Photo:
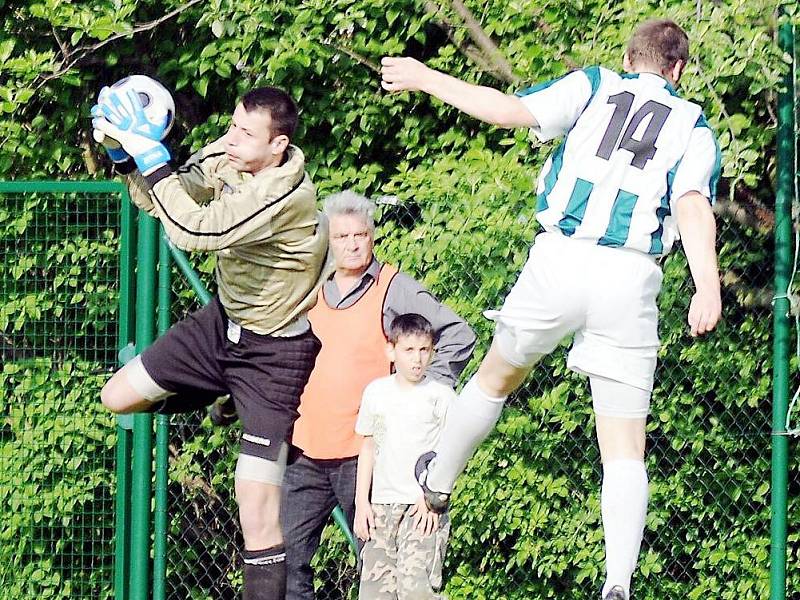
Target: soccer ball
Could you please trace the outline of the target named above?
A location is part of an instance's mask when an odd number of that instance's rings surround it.
[[[160,83],[154,79],[144,75],[130,75],[113,84],[109,89],[123,96],[132,90],[138,94],[149,121],[153,123],[163,123],[166,119],[166,125],[161,139],[166,137],[174,123],[175,113],[175,104],[170,92]]]

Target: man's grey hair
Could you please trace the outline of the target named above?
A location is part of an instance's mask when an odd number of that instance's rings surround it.
[[[346,190],[329,196],[323,201],[323,211],[329,219],[336,216],[351,215],[363,218],[371,233],[375,230],[374,217],[376,207],[375,203],[368,198],[351,190]]]

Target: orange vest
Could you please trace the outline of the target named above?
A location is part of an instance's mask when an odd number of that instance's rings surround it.
[[[292,443],[301,449],[307,457],[317,459],[347,458],[358,456],[363,438],[356,434],[354,428],[364,389],[372,380],[390,374],[391,364],[385,352],[386,339],[383,328],[383,310],[387,290],[398,269],[384,264],[378,279],[356,303],[345,309],[329,308],[320,288],[317,305],[307,314],[314,332],[321,341],[322,346],[309,380],[302,395],[299,410],[300,415],[294,426]]]

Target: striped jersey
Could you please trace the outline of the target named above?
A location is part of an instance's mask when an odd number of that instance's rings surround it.
[[[674,203],[685,193],[696,190],[714,203],[721,158],[718,144],[699,106],[680,97],[665,79],[653,73],[619,74],[601,67],[590,67],[516,93],[539,124],[532,131],[542,142],[564,135],[563,140],[546,162],[537,184],[537,219],[546,230],[605,246],[631,248],[655,256],[668,253],[678,235]]]

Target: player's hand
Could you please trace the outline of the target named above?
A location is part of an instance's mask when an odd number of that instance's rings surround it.
[[[432,534],[438,529],[439,519],[439,515],[429,510],[425,504],[424,497],[421,497],[412,507],[409,512],[409,515],[414,517],[412,523],[413,528],[417,530],[422,536],[426,537]]]
[[[165,114],[159,121],[151,121],[149,115],[145,112],[140,95],[131,89],[120,91],[107,87],[102,88],[98,96],[98,105],[102,112],[102,116],[123,132],[139,135],[154,141],[160,142],[169,124],[169,116]]]
[[[385,90],[394,92],[405,91],[422,91],[429,74],[432,70],[420,62],[415,59],[407,57],[384,57],[381,61],[381,74],[382,78],[381,85]]]
[[[718,288],[717,290],[703,291],[698,290],[693,296],[691,300],[688,316],[688,322],[691,334],[694,337],[705,334],[713,330],[720,319],[722,307],[720,294]]]
[[[94,129],[103,134],[119,141],[123,150],[130,155],[143,175],[151,173],[168,162],[170,158],[169,152],[164,145],[141,135],[130,133],[120,129],[104,118],[96,117],[92,122]]]
[[[124,151],[131,155],[142,173],[146,175],[169,161],[170,155],[165,146],[160,142],[168,123],[168,117],[157,123],[151,122],[145,112],[138,94],[130,90],[126,93],[119,93],[106,87],[102,89],[98,97],[97,111],[93,110],[93,127],[99,132],[118,141]]]
[[[375,528],[375,518],[370,504],[367,502],[365,503],[356,503],[356,509],[353,529],[356,536],[363,541],[369,541],[373,536]]]
[[[119,141],[97,129],[93,129],[93,137],[95,141],[103,145],[109,157],[113,162],[118,163],[125,162],[130,156],[122,147]],[[103,116],[102,111],[98,103],[91,108],[91,115],[93,119]]]

